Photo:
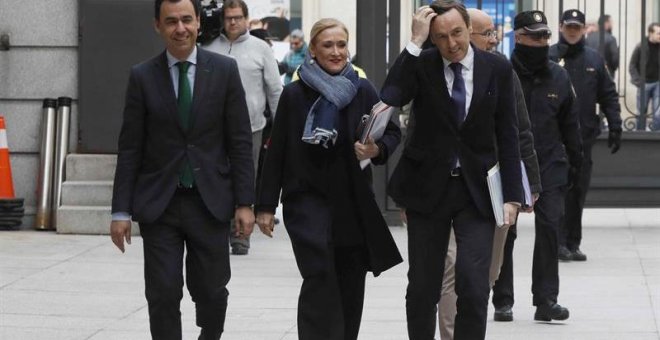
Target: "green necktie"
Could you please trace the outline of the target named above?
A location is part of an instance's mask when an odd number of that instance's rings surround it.
[[[177,102],[177,111],[183,127],[186,131],[189,130],[190,114],[192,103],[192,96],[191,89],[187,73],[190,63],[186,61],[176,63],[179,69],[178,95]],[[186,158],[180,173],[179,181],[182,186],[188,188],[192,187],[194,183],[194,179],[192,169],[187,158]]]

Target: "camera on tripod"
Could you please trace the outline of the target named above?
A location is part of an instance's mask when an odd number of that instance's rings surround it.
[[[219,36],[223,26],[223,14],[222,9],[223,5],[221,1],[219,4],[216,0],[212,0],[206,5],[202,4],[200,15],[200,28],[197,41],[202,44],[209,42]]]

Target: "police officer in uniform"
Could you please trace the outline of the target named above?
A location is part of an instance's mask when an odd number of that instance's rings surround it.
[[[560,232],[558,257],[563,261],[586,261],[586,256],[580,249],[580,244],[582,237],[582,213],[591,176],[592,166],[592,148],[600,132],[600,119],[596,111],[596,104],[600,104],[600,109],[605,115],[609,128],[608,145],[611,149],[611,153],[615,153],[619,150],[621,142],[622,121],[620,115],[621,110],[615,85],[609,74],[604,60],[597,51],[585,45],[585,16],[580,10],[570,9],[563,13],[560,24],[560,35],[558,43],[550,47],[549,58],[565,68],[569,74],[577,96],[576,103],[579,110],[580,126],[583,145],[583,156],[581,172],[578,180],[569,188],[566,196],[565,215]]]
[[[564,320],[569,317],[568,309],[558,304],[559,283],[557,258],[559,229],[564,207],[565,189],[570,179],[574,181],[579,172],[582,159],[582,148],[579,129],[579,119],[574,107],[575,95],[567,72],[548,58],[549,40],[551,33],[544,13],[540,11],[524,11],[515,16],[514,25],[516,43],[511,60],[515,71],[520,78],[531,123],[540,170],[543,191],[534,207],[535,217],[535,242],[533,258],[532,282],[533,303],[537,308],[533,319],[541,321]]]
[[[585,41],[586,45],[599,52],[599,53],[604,59],[611,77],[614,78],[616,72],[619,67],[620,62],[619,59],[619,47],[616,39],[612,34],[612,19],[610,15],[604,14],[598,19],[598,30],[587,35]],[[601,35],[604,35],[603,42],[603,49],[600,48],[601,41]]]

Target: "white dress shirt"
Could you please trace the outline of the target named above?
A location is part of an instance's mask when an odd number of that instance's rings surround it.
[[[474,86],[474,51],[470,44],[468,46],[468,50],[465,57],[458,63],[462,63],[462,75],[464,80],[466,92],[466,119],[470,107]],[[454,74],[449,66],[451,62],[443,57],[444,73],[449,96],[451,97],[454,78]],[[406,49],[412,55],[419,56],[423,50],[411,41],[407,44]]]
[[[465,112],[465,118],[467,118],[474,88],[474,51],[470,44],[465,57],[459,62],[462,66],[462,75],[464,80],[466,93]],[[444,66],[443,70],[449,96],[451,97],[454,78],[455,78],[454,73],[449,66],[452,62],[442,57]],[[409,42],[406,47],[407,51],[412,55],[419,56],[422,50],[412,42]],[[456,167],[460,167],[460,161],[457,160]]]
[[[464,80],[466,93],[465,112],[466,113],[465,118],[467,118],[471,102],[474,86],[474,79],[473,75],[474,67],[474,52],[471,46],[468,44],[468,50],[465,57],[459,62],[462,66],[462,75]],[[449,66],[452,62],[443,57],[444,73],[449,95],[451,98],[454,78],[455,78],[454,73]]]
[[[168,64],[169,71],[170,73],[175,95],[177,99],[178,97],[179,73],[179,69],[176,64],[181,60],[176,59],[168,50],[166,53]],[[186,60],[191,64],[188,69],[187,75],[188,77],[191,90],[191,98],[194,93],[194,87],[196,70],[197,56],[197,47],[195,46],[193,50]]]

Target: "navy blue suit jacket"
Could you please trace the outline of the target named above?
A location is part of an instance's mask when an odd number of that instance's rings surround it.
[[[237,205],[250,205],[254,203],[254,171],[252,155],[252,135],[245,97],[235,60],[198,48],[193,100],[189,128],[184,129],[178,116],[176,99],[169,71],[165,52],[151,59],[132,67],[128,84],[123,120],[119,141],[119,150],[113,191],[112,212],[129,212],[135,221],[147,223],[155,221],[164,211],[176,190],[180,170],[186,157],[192,168],[196,186],[207,208],[220,221],[229,221]]]
[[[456,121],[446,83],[442,57],[436,48],[423,50],[418,58],[404,49],[389,72],[381,92],[381,99],[392,106],[402,106],[413,100],[412,109],[416,125],[409,135],[402,157],[392,175],[387,191],[399,206],[426,214],[435,209],[446,192],[450,171],[453,167],[453,155],[458,155],[464,179],[476,208],[485,216],[493,216],[486,180],[487,172],[498,160],[500,165],[505,202],[521,202],[522,196],[517,120],[513,92],[512,67],[504,58],[474,48],[473,93],[469,110],[465,121],[459,125]]]

